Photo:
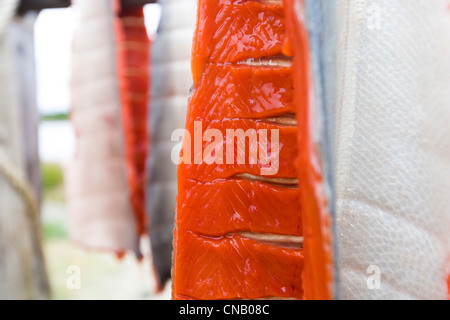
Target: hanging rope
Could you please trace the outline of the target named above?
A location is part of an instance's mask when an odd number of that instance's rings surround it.
[[[40,262],[44,263],[45,259],[42,244],[43,243],[41,230],[39,209],[38,202],[31,186],[24,177],[20,168],[8,159],[3,152],[0,152],[0,173],[5,179],[14,189],[24,202],[26,207],[25,211],[31,224],[31,239],[34,239],[33,246]],[[44,266],[41,270],[43,276],[48,279],[47,271]],[[47,282],[43,285],[47,288]]]
[[[0,153],[0,174],[4,176],[5,178],[16,191],[23,200],[26,205],[27,209],[26,211],[32,223],[35,236],[37,242],[41,257],[43,257],[42,249],[40,244],[42,243],[41,231],[39,213],[39,208],[38,203],[32,188],[28,182],[24,177],[21,170],[2,153]]]
[[[41,232],[39,220],[39,209],[37,201],[32,188],[24,176],[21,169],[16,164],[10,160],[4,152],[0,152],[0,172],[10,184],[17,192],[24,201],[32,226],[32,230],[36,243],[37,252],[43,262],[43,253],[41,245]],[[8,26],[16,12],[19,1],[17,0],[1,0],[0,5],[0,41],[4,40],[7,29]]]
[[[14,80],[14,67],[11,62],[14,54],[9,32],[10,25],[15,16],[19,0],[0,0],[0,108],[1,115],[0,145],[0,180],[6,182],[11,186],[11,190],[8,194],[14,193],[18,195],[17,200],[5,195],[3,201],[7,202],[14,200],[21,203],[21,213],[11,210],[5,214],[11,215],[11,219],[20,218],[25,221],[27,225],[26,230],[16,230],[17,226],[10,232],[30,234],[28,248],[33,251],[31,259],[22,259],[20,268],[28,268],[32,279],[25,280],[28,287],[23,287],[22,297],[31,297],[30,294],[35,291],[35,298],[49,297],[50,291],[42,244],[42,238],[39,213],[40,209],[34,190],[30,185],[24,171],[14,158],[10,156],[9,150],[19,149],[14,145],[19,142],[18,129],[20,122],[18,116],[18,98]],[[19,213],[20,217],[13,216]],[[2,238],[1,241],[9,241]]]

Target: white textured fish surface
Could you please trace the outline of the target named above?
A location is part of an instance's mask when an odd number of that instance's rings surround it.
[[[123,132],[120,115],[119,86],[116,65],[116,53],[113,22],[113,0],[73,0],[77,12],[79,25],[74,34],[72,72],[72,100],[71,119],[76,131],[78,140],[77,153],[66,171],[67,180],[66,188],[69,210],[71,240],[90,248],[120,251],[137,249],[137,238],[132,210],[130,206],[124,159]]]
[[[337,2],[338,28],[338,73],[337,172],[337,231],[340,259],[341,288],[340,297],[344,299],[445,299],[447,295],[446,280],[449,272],[450,224],[450,24],[449,0],[344,0]]]

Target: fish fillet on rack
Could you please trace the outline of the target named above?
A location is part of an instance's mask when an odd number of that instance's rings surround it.
[[[174,239],[173,294],[174,299],[224,299],[303,298],[302,276],[304,253],[302,247],[302,224],[298,185],[298,174],[295,162],[298,155],[297,124],[295,118],[294,94],[291,59],[282,54],[286,39],[285,11],[281,1],[218,1],[200,0],[192,53],[193,92],[190,97],[186,125],[186,134],[178,168],[178,190]],[[246,132],[268,132],[265,141],[248,137],[239,142],[239,138],[226,135],[230,129]],[[250,156],[256,151],[264,150],[264,143],[267,148],[265,153],[279,156],[279,168],[263,175],[264,170],[273,168],[262,155]],[[235,150],[230,161],[218,161],[220,152],[231,146]],[[222,141],[203,137],[211,130],[223,137]]]
[[[70,218],[70,236],[72,240],[86,247],[104,250],[110,250],[120,253],[131,249],[139,255],[139,236],[145,232],[144,195],[143,189],[146,152],[146,115],[148,88],[148,40],[143,19],[142,8],[134,10],[121,10],[119,1],[97,0],[99,1],[75,0],[74,5],[79,21],[79,26],[74,33],[72,72],[72,99],[71,120],[74,125],[78,142],[75,156],[66,171],[67,177],[67,194]]]

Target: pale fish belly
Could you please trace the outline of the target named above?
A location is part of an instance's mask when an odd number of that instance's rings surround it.
[[[339,251],[338,267],[341,278],[340,299],[446,299],[450,241],[450,199],[448,192],[450,185],[450,65],[450,16],[446,0],[416,1],[386,0],[350,0],[337,2],[338,35],[337,120],[337,235]]]

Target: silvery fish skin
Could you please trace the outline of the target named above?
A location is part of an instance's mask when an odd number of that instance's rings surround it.
[[[349,0],[336,2],[338,41],[337,106],[337,161],[336,165],[337,233],[339,252],[338,266],[341,276],[340,299],[447,299],[446,279],[449,273],[450,223],[450,134],[450,18],[447,0],[418,0],[414,1],[392,0]]]
[[[335,226],[336,217],[335,198],[335,149],[336,94],[337,59],[336,50],[337,43],[336,20],[336,0],[305,0],[305,6],[306,22],[309,40],[313,92],[312,98],[315,109],[314,114],[315,118],[310,120],[314,123],[315,131],[313,134],[314,139],[319,151],[320,164],[324,175],[324,187],[329,204],[329,211],[332,218],[331,232],[333,239],[333,260],[337,262],[338,256],[338,251]],[[334,264],[333,273],[333,298],[337,299],[339,295],[340,278],[337,264]]]
[[[177,190],[176,175],[177,165],[171,161],[171,155],[178,141],[171,141],[172,133],[177,129],[184,128],[187,110],[189,90],[192,84],[190,65],[191,44],[195,25],[197,1],[193,0],[160,0],[162,11],[157,36],[152,45],[151,84],[151,96],[149,117],[150,139],[150,152],[147,167],[146,209],[149,222],[148,230],[150,236],[154,268],[161,289],[171,277],[174,219]]]

